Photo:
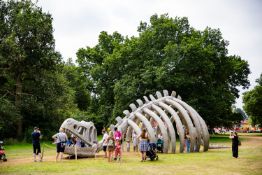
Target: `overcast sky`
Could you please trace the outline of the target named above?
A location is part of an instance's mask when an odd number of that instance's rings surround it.
[[[141,20],[142,21],[148,22],[150,17],[155,13],[160,14],[168,13],[170,17],[188,17],[190,25],[197,29],[202,30],[208,26],[212,28],[219,28],[223,34],[223,38],[229,41],[230,44],[228,48],[230,55],[239,55],[243,59],[248,61],[252,73],[249,76],[252,88],[256,85],[255,80],[259,77],[262,72],[262,0],[171,0],[38,0],[38,5],[42,7],[43,11],[48,12],[52,15],[53,19],[54,35],[56,42],[56,50],[60,52],[64,59],[70,58],[76,59],[76,53],[78,49],[88,46],[93,47],[97,42],[100,31],[106,31],[111,34],[112,32],[117,31],[125,36],[137,36],[137,28]],[[237,107],[242,108],[242,98],[237,100]]]

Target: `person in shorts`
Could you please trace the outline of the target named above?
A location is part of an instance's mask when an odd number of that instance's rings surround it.
[[[60,156],[60,161],[62,160],[64,151],[65,149],[65,145],[68,139],[66,133],[65,135],[64,129],[60,128],[59,133],[56,134],[51,137],[56,140],[55,144],[56,143],[57,152],[56,157],[56,161],[58,161],[59,154]]]
[[[38,161],[36,159],[36,155],[38,155],[39,161],[42,161],[41,154],[41,150],[40,143],[41,133],[38,127],[34,127],[34,131],[32,132],[32,136],[33,152],[34,162]]]
[[[141,162],[147,161],[146,160],[146,152],[148,149],[148,136],[146,130],[147,129],[143,129],[140,136],[137,137],[140,138],[140,148],[139,146],[140,150],[142,159]]]
[[[103,136],[102,141],[103,145],[102,143],[104,153],[104,155],[105,153],[104,158],[107,158],[107,142],[108,134],[106,130],[104,128],[102,131]]]
[[[109,135],[107,139],[107,144],[108,158],[108,162],[111,162],[112,161],[113,153],[115,149],[115,140],[113,134],[112,130],[111,132],[110,130]]]

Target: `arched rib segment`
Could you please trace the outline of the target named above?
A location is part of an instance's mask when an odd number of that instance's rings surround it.
[[[127,119],[128,125],[132,127],[132,128],[136,133],[138,136],[141,135],[141,130],[137,124],[133,121],[129,119]]]
[[[208,151],[209,145],[209,134],[207,126],[205,122],[201,116],[191,107],[194,112],[198,117],[201,125],[201,127],[203,130],[203,140],[204,146],[203,144],[204,148],[204,151]]]
[[[122,133],[126,133],[128,125],[127,120],[127,118],[124,118],[123,117],[122,122],[118,127],[118,128]]]
[[[173,99],[178,102],[186,108],[190,115],[193,119],[194,121],[198,121],[199,122],[201,131],[199,135],[203,140],[204,151],[207,151],[209,146],[209,135],[208,130],[206,124],[202,118],[193,108],[183,101],[175,98]],[[197,122],[196,123],[197,125]],[[200,142],[201,144],[201,141]]]
[[[175,110],[166,104],[162,102],[159,102],[158,105],[162,107],[164,109],[170,113],[176,124],[176,128],[179,136],[180,142],[180,152],[183,152],[184,150],[184,131],[182,123]]]
[[[166,153],[168,152],[168,148],[169,142],[168,135],[167,131],[163,122],[156,113],[155,113],[149,109],[148,108],[144,108],[143,111],[150,116],[158,123],[161,133],[163,137],[164,145],[163,152]]]
[[[147,131],[149,135],[150,142],[156,142],[156,137],[154,131],[154,130],[151,125],[147,118],[139,112],[136,112],[135,115],[138,119],[139,117],[139,120],[141,120],[143,124],[144,124],[147,129]]]
[[[169,104],[173,106],[175,108],[181,113],[181,117],[185,120],[188,126],[187,126],[189,129],[189,133],[191,128],[191,132],[190,136],[195,139],[191,139],[191,143],[192,147],[191,146],[191,151],[199,151],[200,145],[200,138],[199,138],[201,127],[200,129],[199,119],[198,121],[196,117],[191,117],[190,119],[190,117],[185,109],[181,105],[181,104],[176,101],[166,98],[165,101]],[[194,131],[193,129],[194,127],[192,122],[191,119],[192,118],[193,121],[196,127],[196,132],[192,132]],[[196,149],[194,150],[193,144],[194,145],[196,146]],[[195,140],[195,144],[194,142]]]
[[[169,133],[171,146],[172,146],[171,148],[171,152],[174,153],[176,152],[176,136],[174,128],[169,118],[166,114],[159,106],[152,104],[152,108],[160,115],[162,119],[165,123],[167,127]]]

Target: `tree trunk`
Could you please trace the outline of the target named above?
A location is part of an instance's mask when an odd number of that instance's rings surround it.
[[[21,99],[22,89],[22,85],[21,74],[19,74],[16,79],[16,84],[15,99],[15,105],[18,111],[20,112],[21,110]],[[21,114],[17,121],[17,138],[21,138],[22,136],[22,117]]]

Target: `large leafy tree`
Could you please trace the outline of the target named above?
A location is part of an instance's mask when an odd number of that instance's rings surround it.
[[[101,32],[99,39],[99,43],[93,48],[88,47],[84,49],[84,48],[80,49],[77,53],[77,57],[78,57],[77,61],[79,64],[85,78],[91,83],[88,89],[92,94],[92,104],[90,107],[90,112],[99,116],[103,120],[105,124],[109,123],[110,119],[112,115],[112,110],[114,106],[114,86],[115,82],[121,75],[118,70],[121,67],[115,59],[113,53],[115,51],[119,49],[124,39],[120,34],[116,32],[110,35],[106,32]]]
[[[150,25],[142,21],[138,27],[139,37],[124,38],[116,32],[110,35],[105,32],[101,32],[98,43],[95,47],[91,48],[90,47],[79,49],[77,56],[79,65],[85,73],[87,79],[93,81],[93,92],[100,106],[99,111],[106,120],[105,121],[112,119],[121,113],[132,102],[136,99],[162,89],[172,90],[176,90],[183,98],[187,102],[197,109],[211,127],[218,125],[230,125],[236,120],[232,113],[231,105],[238,96],[238,86],[246,88],[250,85],[247,77],[250,72],[246,61],[242,60],[239,56],[229,55],[227,50],[228,42],[223,39],[221,32],[217,29],[206,28],[202,31],[197,30],[190,26],[187,18],[171,18],[167,15],[153,15],[150,19]]]
[[[1,97],[1,109],[6,109],[5,111],[1,111],[6,119],[10,115],[14,116],[12,121],[16,123],[15,127],[17,131],[17,136],[13,132],[9,132],[10,136],[17,137],[21,137],[24,130],[33,124],[48,125],[48,121],[58,116],[63,116],[62,113],[70,111],[66,105],[71,104],[71,100],[70,94],[74,93],[68,87],[68,83],[61,73],[61,55],[55,51],[55,43],[53,35],[52,18],[50,14],[44,12],[32,2],[28,0],[17,1],[11,0],[9,1],[0,1],[0,71],[1,89],[0,93]],[[8,108],[12,112],[5,112]],[[7,108],[2,105],[3,103]]]
[[[253,125],[258,124],[261,126],[262,126],[262,74],[261,74],[259,79],[257,79],[257,81],[258,85],[254,87],[255,88],[247,92],[245,92],[243,97],[244,109],[249,116],[251,117]]]

